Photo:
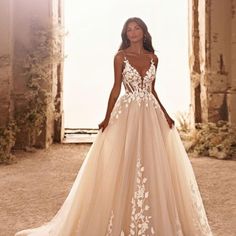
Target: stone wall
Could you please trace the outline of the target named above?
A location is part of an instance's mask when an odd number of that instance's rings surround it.
[[[55,0],[31,0],[33,1],[25,0],[2,0],[0,3],[0,32],[4,32],[0,38],[0,108],[1,112],[0,121],[0,126],[3,127],[7,124],[7,121],[26,106],[27,100],[25,95],[29,89],[26,85],[26,79],[23,73],[23,61],[27,54],[33,50],[32,45],[32,20],[36,21],[39,26],[47,28],[54,25],[56,21],[58,25],[62,23],[63,18],[60,18],[61,6],[61,1]],[[54,140],[61,141],[63,133],[60,124],[62,124],[63,115],[61,102],[58,103],[56,109],[59,114],[59,118],[56,122],[52,109],[56,97],[62,98],[62,70],[63,66],[52,61],[51,64],[51,80],[49,84],[44,85],[47,90],[52,96],[50,103],[47,110],[46,119],[44,126],[40,135],[37,139],[35,145],[38,147],[46,147],[51,144]],[[26,129],[23,128],[21,132],[18,134],[16,142],[16,148],[24,148],[29,144],[28,141]]]
[[[12,32],[11,28],[12,22],[11,1],[7,0],[2,0],[0,3],[0,30],[1,34],[0,41],[0,126],[4,126],[8,121],[12,115],[12,110],[13,104],[11,99],[12,83]]]
[[[191,74],[191,94],[192,116],[192,125],[195,122],[215,122],[219,120],[224,120],[236,124],[236,69],[235,71],[236,63],[236,35],[235,31],[236,27],[235,14],[235,8],[236,0],[227,0],[223,1],[211,0],[189,0],[189,63]]]

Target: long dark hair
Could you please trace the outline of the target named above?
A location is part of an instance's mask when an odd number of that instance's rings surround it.
[[[143,41],[143,45],[144,49],[145,49],[153,53],[155,51],[152,45],[152,38],[149,32],[148,31],[147,25],[145,24],[143,20],[137,17],[132,17],[127,19],[123,27],[121,35],[122,41],[122,42],[118,50],[119,51],[123,49],[125,49],[129,47],[130,46],[130,42],[128,38],[127,37],[127,27],[130,22],[135,22],[142,28],[145,40]]]

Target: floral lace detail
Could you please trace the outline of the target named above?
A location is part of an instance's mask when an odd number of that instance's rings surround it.
[[[125,95],[121,96],[117,101],[115,105],[111,114],[111,123],[113,123],[114,119],[118,119],[119,117],[122,113],[123,106],[127,108],[128,108],[130,103],[132,102],[136,102],[140,107],[142,104],[146,107],[149,107],[150,103],[151,102],[154,106],[155,109],[159,109],[161,110],[160,106],[156,99],[152,93],[152,84],[155,78],[156,68],[155,70],[155,65],[153,59],[151,59],[151,63],[149,68],[146,72],[145,76],[142,79],[142,77],[136,69],[131,65],[130,64],[126,57],[124,58],[125,66],[122,72],[123,78],[123,82],[125,89]]]
[[[212,236],[212,232],[208,223],[207,217],[205,211],[200,194],[200,193],[196,184],[191,181],[190,184],[192,196],[193,201],[193,205],[195,209],[196,215],[194,219],[194,223],[197,229],[198,227],[199,231],[199,232],[204,233],[201,235],[208,236]]]
[[[114,217],[114,213],[112,209],[111,215],[109,220],[109,224],[108,224],[106,236],[110,236],[112,233],[112,222]]]
[[[132,205],[132,211],[131,218],[130,231],[129,235],[144,235],[145,231],[149,229],[149,225],[151,216],[145,216],[145,211],[148,211],[150,207],[149,205],[145,203],[145,199],[147,199],[149,195],[149,191],[145,191],[145,184],[147,180],[147,178],[143,176],[144,168],[141,164],[141,159],[139,156],[137,162],[136,168],[137,166],[137,178],[136,176],[137,189],[134,194],[131,201]],[[151,227],[151,233],[153,236],[154,232],[154,228],[152,227]]]
[[[140,235],[145,236],[154,235],[155,233],[154,228],[149,226],[150,220],[152,217],[149,215],[145,215],[145,212],[149,210],[150,206],[144,201],[149,197],[149,192],[145,190],[145,184],[147,180],[147,178],[143,176],[144,168],[141,164],[141,159],[142,158],[138,157],[136,167],[137,167],[136,186],[136,190],[131,200],[132,205],[131,220],[128,236]],[[112,222],[114,217],[114,213],[113,210],[112,210],[108,225],[107,230],[106,236],[111,236],[112,234]],[[120,234],[120,236],[125,236],[125,234],[123,230],[122,230]],[[150,230],[150,234],[147,234],[146,230]]]
[[[143,104],[147,109],[151,103],[155,109],[160,111],[160,114],[164,116],[164,114],[159,104],[153,94],[148,92],[136,92],[136,91],[132,93],[129,92],[124,95],[118,100],[113,109],[110,117],[111,123],[113,123],[114,119],[118,119],[121,114],[122,114],[122,110],[124,110],[124,108],[128,108],[131,102],[135,102],[140,106]]]
[[[152,89],[152,83],[155,78],[155,75],[156,71],[153,59],[151,59],[151,63],[149,68],[146,72],[144,77],[142,79],[142,77],[137,70],[137,69],[132,66],[129,62],[125,56],[125,61],[124,59],[125,65],[124,69],[122,72],[123,77],[123,81],[122,81],[124,85],[126,93],[132,92],[130,93],[137,92],[141,92],[145,91],[150,93]]]

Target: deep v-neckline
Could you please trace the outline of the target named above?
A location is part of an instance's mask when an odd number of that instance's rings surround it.
[[[150,60],[150,65],[148,69],[146,71],[143,77],[136,68],[131,64],[130,63],[126,56],[125,55],[125,60],[129,65],[138,75],[141,79],[142,80],[145,78],[150,70],[153,63],[153,59]]]

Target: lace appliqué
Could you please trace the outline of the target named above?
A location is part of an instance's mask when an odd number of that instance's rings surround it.
[[[196,185],[192,182],[190,182],[191,191],[192,195],[193,203],[194,209],[195,207],[196,216],[194,219],[194,223],[197,229],[198,227],[199,231],[200,232],[205,236],[212,236],[212,232],[208,223],[207,217],[205,211],[199,191]]]
[[[111,215],[109,220],[109,224],[108,224],[106,236],[111,236],[112,234],[112,222],[114,217],[114,213],[112,209]]]
[[[151,216],[146,216],[144,211],[148,211],[150,207],[149,205],[145,203],[145,201],[148,197],[149,196],[149,192],[145,190],[145,184],[147,180],[147,178],[143,176],[144,168],[141,164],[141,160],[139,156],[137,163],[137,178],[136,176],[137,189],[134,194],[131,201],[132,205],[131,223],[130,226],[130,234],[128,235],[145,235],[146,230],[148,230]],[[153,227],[151,227],[151,233],[153,236],[154,232],[154,231]]]
[[[151,104],[161,115],[165,116],[158,102],[152,93],[146,92],[142,92],[138,91],[140,92],[127,93],[121,97],[119,99],[115,105],[112,112],[111,111],[110,122],[113,123],[114,121],[114,120],[118,119],[122,112],[123,111],[129,107],[132,102],[136,102],[140,107],[142,103],[147,109]]]
[[[110,124],[111,123],[112,123],[117,119],[118,119],[124,109],[124,108],[128,108],[131,103],[136,102],[139,106],[144,105],[146,108],[150,106],[148,105],[153,105],[155,109],[159,109],[161,114],[163,113],[158,102],[152,93],[152,84],[155,78],[156,68],[155,70],[155,65],[153,60],[152,58],[150,66],[149,68],[146,72],[145,76],[142,78],[142,77],[139,73],[129,62],[125,57],[124,63],[125,61],[125,66],[123,72],[122,70],[123,79],[122,83],[123,82],[125,89],[125,95],[121,96],[117,101],[115,105],[111,114]]]
[[[125,61],[124,59],[125,65],[124,69],[122,72],[123,77],[123,81],[122,81],[124,85],[126,93],[130,92],[139,91],[144,91],[151,92],[152,88],[152,83],[155,78],[155,72],[156,74],[155,65],[153,60],[152,58],[151,63],[149,68],[146,72],[144,77],[142,77],[139,73],[136,68],[133,67],[125,57]]]
[[[144,168],[141,164],[141,159],[142,158],[138,157],[136,166],[137,168],[136,186],[136,190],[131,200],[132,205],[131,220],[128,236],[134,236],[138,235],[147,236],[154,235],[155,233],[154,228],[149,226],[150,221],[151,217],[150,215],[145,215],[145,211],[146,213],[148,211],[150,207],[145,201],[149,196],[149,192],[145,190],[145,184],[147,180],[147,178],[143,176]],[[112,209],[107,230],[106,236],[111,236],[112,234],[112,222],[114,217],[114,213]],[[122,229],[120,236],[125,236],[125,234],[123,230]],[[146,234],[148,229],[150,232],[150,234]]]

